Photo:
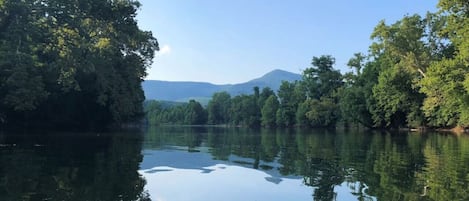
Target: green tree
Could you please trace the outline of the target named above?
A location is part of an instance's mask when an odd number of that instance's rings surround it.
[[[275,95],[275,93],[271,88],[267,87],[266,87],[264,88],[263,88],[259,96],[258,104],[260,108],[263,108],[264,105],[266,100],[272,95]]]
[[[298,83],[294,83],[283,81],[278,91],[278,97],[280,105],[276,115],[277,126],[288,127],[295,125],[295,114],[300,101],[298,101],[302,98],[300,94],[297,94],[298,90],[297,91]]]
[[[308,99],[299,104],[299,105],[295,114],[296,118],[296,125],[300,127],[310,126],[310,123],[307,117],[306,118],[306,114],[310,109],[310,105],[309,103],[311,99]]]
[[[416,91],[412,86],[411,79],[412,81],[412,75],[403,72],[398,68],[390,68],[381,73],[378,83],[373,89],[373,94],[377,100],[377,106],[383,112],[378,115],[373,116],[375,121],[379,123],[381,121],[385,122],[386,126],[391,126],[396,127],[409,125],[414,127],[423,125],[424,121],[420,112],[421,101],[423,100],[423,96]]]
[[[49,94],[45,88],[43,75],[41,74],[44,63],[37,57],[40,53],[39,45],[36,40],[41,40],[45,38],[41,33],[46,32],[48,29],[41,28],[38,21],[42,18],[40,15],[30,13],[34,5],[29,2],[7,1],[2,1],[0,15],[0,43],[0,110],[5,113],[6,117],[12,120],[11,116],[19,113],[23,113],[37,109],[38,105],[48,98]]]
[[[194,100],[190,100],[186,107],[185,112],[185,121],[184,119],[185,124],[194,125],[202,125],[207,123],[207,113],[200,103]]]
[[[303,103],[301,107],[305,107],[304,111],[307,111],[304,115],[305,117],[304,121],[308,123],[307,125],[313,127],[334,127],[339,118],[339,112],[338,105],[334,103],[332,99],[324,97],[320,100],[314,99],[308,99]]]
[[[244,97],[240,95],[239,95],[237,96],[236,96],[231,99],[230,110],[230,124],[235,125],[240,125],[242,122],[243,121],[242,116],[240,111],[244,110],[243,109],[243,107],[242,102]]]
[[[244,95],[239,95],[234,97],[231,101],[230,115],[231,123],[234,125],[241,125],[251,127],[258,127],[261,122],[260,111],[258,105],[258,98],[254,95],[246,95],[242,94]]]
[[[61,0],[41,1],[18,1],[6,0],[1,2],[0,21],[0,82],[0,108],[6,121],[11,124],[20,123],[42,124],[47,123],[71,126],[102,126],[111,123],[121,123],[133,120],[143,114],[142,104],[144,97],[140,84],[146,74],[146,68],[150,66],[155,52],[158,48],[158,43],[151,33],[140,30],[135,19],[136,13],[141,4],[137,1],[103,1],[99,2],[88,0],[78,2]]]
[[[371,62],[365,63],[366,56],[360,53],[356,53],[349,61],[347,65],[356,71],[344,74],[345,83],[339,94],[340,98],[338,103],[340,107],[342,120],[346,123],[359,123],[367,127],[373,127],[373,124],[369,110],[372,94],[371,92],[372,86],[376,84],[378,74],[371,64]]]
[[[306,91],[306,95],[307,99],[300,104],[296,111],[296,119],[298,124],[316,127],[329,127],[334,126],[338,119],[339,115],[338,99],[337,95],[340,87],[343,86],[342,76],[339,71],[334,69],[333,67],[335,60],[332,56],[326,55],[318,57],[313,57],[312,62],[312,67],[305,69],[303,73],[303,79],[300,83]]]
[[[422,80],[422,86],[421,91],[427,95],[423,105],[424,114],[429,120],[430,125],[441,127],[463,125],[469,125],[464,119],[464,115],[468,113],[466,98],[469,92],[464,89],[463,83],[466,78],[468,71],[461,60],[457,59],[445,59],[432,65],[429,69],[428,76]]]
[[[373,95],[376,102],[376,107],[371,111],[375,125],[381,125],[397,127],[402,126],[406,126],[417,127],[425,124],[425,119],[420,109],[425,96],[419,92],[420,80],[426,76],[427,69],[432,60],[432,52],[426,37],[426,30],[433,28],[427,26],[426,19],[422,19],[418,14],[411,16],[407,16],[393,24],[388,26],[382,20],[376,27],[371,37],[376,41],[370,46],[371,55],[374,59],[381,66],[377,84],[373,86]]]
[[[159,118],[157,117],[162,114],[163,110],[161,103],[157,101],[153,100],[149,101],[146,101],[144,104],[144,109],[148,122],[149,125],[157,124],[161,123]]]
[[[302,82],[306,89],[307,97],[315,99],[319,99],[324,96],[332,97],[333,93],[342,85],[342,76],[338,70],[333,69],[333,65],[335,64],[335,58],[329,55],[324,55],[319,57],[313,57],[312,62],[312,67],[308,68],[303,71],[303,78]]]
[[[261,111],[262,113],[262,126],[268,127],[272,127],[276,125],[276,115],[279,105],[278,98],[274,95],[270,95],[268,99],[266,100],[264,105],[263,106]]]
[[[468,2],[457,0],[455,1],[441,0],[438,5],[440,8],[440,18],[444,19],[443,26],[439,27],[437,34],[443,40],[449,40],[450,44],[449,48],[441,50],[445,54],[440,54],[444,57],[439,61],[431,64],[426,77],[422,79],[422,86],[421,90],[426,96],[423,106],[424,115],[429,119],[430,126],[446,127],[447,126],[469,126],[469,92],[468,88],[469,78],[469,17]]]
[[[251,112],[252,112],[251,116],[248,118],[250,119],[248,124],[252,127],[257,127],[261,125],[261,110],[262,108],[260,104],[260,93],[259,86],[258,88],[257,86],[253,88],[254,92],[253,97],[252,95],[253,102],[250,103]]]
[[[213,94],[212,98],[209,102],[207,107],[208,117],[208,123],[213,124],[224,124],[229,122],[231,103],[231,96],[226,92],[218,92],[214,94]]]
[[[242,124],[249,127],[256,127],[260,126],[261,122],[261,112],[258,106],[258,97],[257,99],[255,95],[249,95],[251,96],[244,95],[241,103],[242,107],[242,110],[240,111],[242,119]]]

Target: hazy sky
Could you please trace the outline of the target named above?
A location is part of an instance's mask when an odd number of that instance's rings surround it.
[[[313,56],[330,55],[336,58],[336,68],[343,72],[348,71],[347,62],[355,52],[366,52],[371,41],[369,36],[379,21],[383,19],[389,24],[401,19],[404,15],[418,13],[423,15],[428,11],[436,11],[437,0],[140,0],[142,7],[137,16],[139,26],[145,30],[150,30],[159,41],[160,49],[146,79],[177,81],[202,81],[220,84],[225,83],[238,83],[247,81],[260,76],[274,69],[280,69],[298,73],[309,66]]]

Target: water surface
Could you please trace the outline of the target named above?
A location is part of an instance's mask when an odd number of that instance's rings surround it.
[[[291,130],[257,130],[234,128],[155,127],[144,131],[132,131],[108,133],[18,132],[3,132],[0,136],[0,200],[152,200],[156,201],[207,200],[325,200],[469,200],[469,136],[438,133],[417,134],[413,133],[387,133],[363,131]]]

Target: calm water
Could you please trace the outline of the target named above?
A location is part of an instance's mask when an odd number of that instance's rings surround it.
[[[0,200],[10,201],[21,200],[98,200],[106,201],[127,200],[179,201],[218,200],[250,200],[254,201],[291,200],[340,200],[469,200],[469,139],[467,135],[456,136],[451,134],[433,133],[426,134],[404,133],[394,134],[350,131],[300,130],[262,130],[211,128],[188,128],[162,127],[140,131],[113,133],[82,133],[32,132],[0,133]]]

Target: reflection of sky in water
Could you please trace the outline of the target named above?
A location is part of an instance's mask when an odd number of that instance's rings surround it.
[[[263,172],[248,168],[237,166],[230,166],[222,164],[206,167],[206,169],[213,170],[208,174],[203,174],[200,170],[190,169],[172,169],[173,171],[158,172],[153,174],[143,171],[139,172],[144,176],[147,181],[146,190],[148,190],[153,200],[158,201],[163,201],[170,200],[174,201],[189,200],[195,201],[200,200],[222,200],[226,201],[233,200],[311,200],[311,189],[304,186],[301,179],[284,179],[281,183],[277,184],[266,181],[269,175]],[[153,169],[168,169],[171,167],[157,167]]]
[[[312,195],[315,189],[303,184],[303,178],[298,176],[281,176],[278,171],[279,164],[261,162],[261,165],[274,167],[271,169],[257,170],[252,168],[252,159],[242,158],[232,155],[228,161],[214,160],[209,153],[199,152],[191,152],[175,149],[169,150],[147,150],[143,152],[144,156],[139,173],[146,179],[147,183],[145,188],[150,194],[153,201],[177,201],[188,200],[192,201],[205,200],[221,200],[225,201],[236,200],[283,200],[293,200],[297,201],[308,200],[313,200]],[[357,197],[351,194],[351,190],[345,182],[339,186],[335,186],[334,190],[337,194],[337,200],[357,200]]]

